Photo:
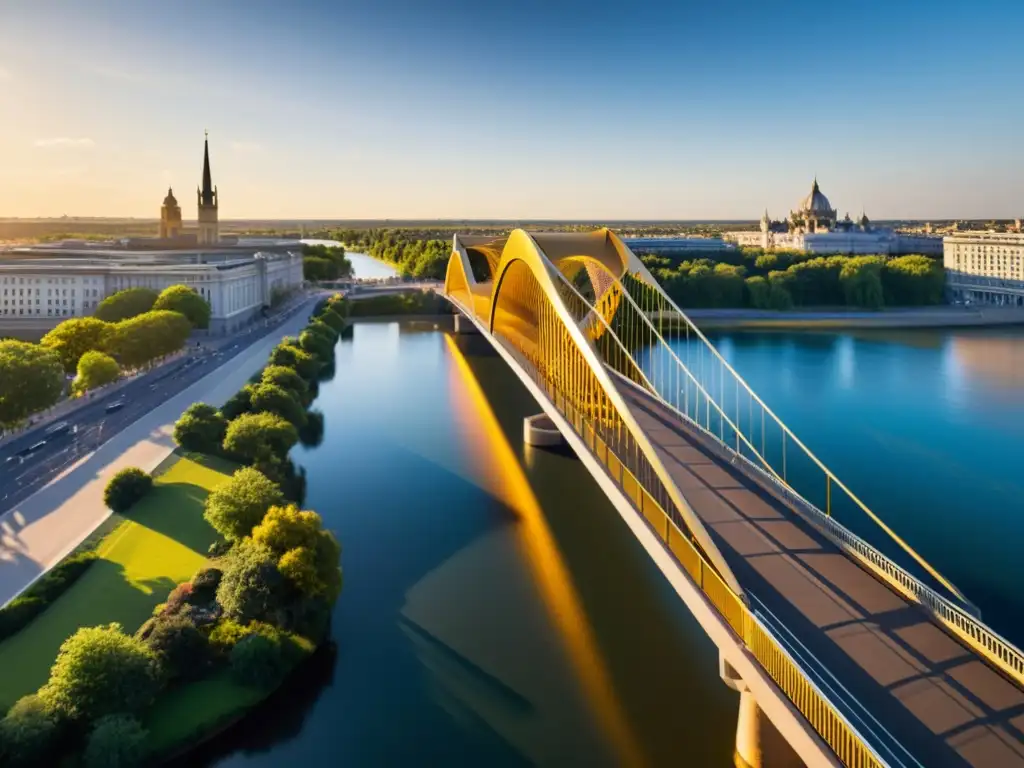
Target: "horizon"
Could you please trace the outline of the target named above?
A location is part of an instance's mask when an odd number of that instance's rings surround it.
[[[156,219],[167,186],[174,187],[186,221],[196,218],[192,187],[200,181],[203,131],[209,129],[213,180],[220,190],[222,221],[437,221],[752,222],[766,209],[779,220],[807,194],[815,175],[840,216],[865,211],[875,221],[1013,220],[1024,215],[1024,160],[1017,145],[1024,104],[1011,98],[1024,58],[1013,32],[1024,24],[1024,5],[984,0],[967,14],[953,1],[930,4],[926,15],[873,0],[852,14],[808,19],[798,3],[739,0],[729,9],[658,2],[634,9],[571,2],[484,7],[448,0],[425,7],[407,0],[303,3],[300,12],[257,0],[239,14],[196,0],[182,0],[175,14],[205,20],[188,28],[152,23],[152,4],[113,0],[87,8],[67,0],[45,4],[14,0],[0,14],[0,86],[19,118],[0,122],[0,217],[21,219],[96,218]]]

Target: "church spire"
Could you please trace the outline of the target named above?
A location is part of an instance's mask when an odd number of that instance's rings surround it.
[[[208,137],[208,131],[204,131],[204,156],[202,182],[201,197],[201,203],[204,205],[213,205],[215,201],[214,196],[214,190],[212,183],[209,158]]]

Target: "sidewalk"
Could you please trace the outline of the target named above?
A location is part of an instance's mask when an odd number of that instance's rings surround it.
[[[250,376],[264,365],[271,350],[283,336],[296,334],[306,323],[308,312],[296,312],[278,328],[180,393],[160,405],[110,439],[93,453],[86,456],[0,518],[0,605],[4,605],[19,594],[41,575],[76,547],[111,514],[102,501],[105,484],[119,470],[133,465],[151,472],[174,451],[175,445],[172,438],[173,423],[192,402],[202,401],[219,406],[245,384]]]

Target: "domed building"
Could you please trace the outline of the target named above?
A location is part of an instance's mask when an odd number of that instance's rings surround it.
[[[178,238],[182,233],[182,217],[181,210],[171,188],[169,188],[166,196],[161,207],[161,214],[159,228],[159,237],[163,239]]]
[[[740,246],[790,250],[822,254],[871,254],[894,255],[912,253],[938,255],[942,253],[942,240],[938,237],[908,235],[874,227],[864,212],[855,221],[847,214],[841,219],[815,178],[810,191],[784,221],[773,220],[766,209],[761,219],[759,231],[726,232],[724,238]]]

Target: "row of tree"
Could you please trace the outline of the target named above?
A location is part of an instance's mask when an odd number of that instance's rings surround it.
[[[139,369],[162,357],[182,349],[193,329],[208,327],[210,313],[209,303],[193,290],[183,285],[174,285],[158,294],[150,289],[134,288],[118,292],[101,302],[94,317],[69,318],[50,331],[36,344],[12,340],[0,341],[0,426],[7,428],[19,425],[34,414],[52,406],[64,395],[66,375],[75,374],[71,392],[78,394],[116,381],[124,370]]]
[[[945,276],[941,263],[928,257],[915,255],[892,258],[881,256],[837,256],[801,258],[794,260],[774,254],[761,254],[750,267],[706,259],[688,260],[673,264],[664,257],[643,256],[645,263],[675,302],[684,307],[747,307],[782,310],[793,307],[842,306],[876,309],[886,306],[910,306],[940,304],[944,299]]]
[[[304,244],[303,249],[303,266],[304,278],[309,281],[315,281],[345,279],[352,275],[352,265],[345,255],[345,249],[341,246],[333,246]]]
[[[147,733],[139,718],[167,690],[226,670],[235,683],[266,693],[276,687],[291,670],[327,636],[331,611],[341,591],[340,546],[317,513],[299,508],[304,488],[287,454],[311,422],[323,423],[318,412],[308,410],[320,377],[334,364],[334,347],[344,323],[344,303],[336,299],[323,303],[297,339],[286,338],[273,351],[269,365],[221,410],[197,402],[175,424],[174,437],[182,448],[230,458],[245,465],[206,498],[204,517],[223,538],[211,548],[212,563],[175,588],[134,636],[115,624],[80,629],[63,643],[46,684],[36,694],[20,699],[0,722],[0,762],[6,765],[57,764],[62,754],[77,753],[86,768],[139,766],[145,763]],[[120,471],[109,483],[104,498],[110,508],[125,515],[152,489],[152,477],[134,467]]]
[[[451,240],[425,237],[418,229],[355,229],[337,230],[330,233],[331,238],[347,244],[351,248],[393,265],[401,274],[427,279],[443,279],[451,252]]]

